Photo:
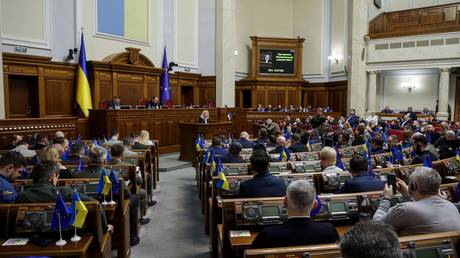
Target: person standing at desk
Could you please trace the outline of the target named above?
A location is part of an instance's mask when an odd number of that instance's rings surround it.
[[[209,112],[208,110],[204,110],[204,112],[203,110],[199,118],[199,123],[202,124],[208,124],[209,116]]]
[[[158,97],[154,97],[144,105],[148,109],[160,109],[161,107],[159,100],[159,98]]]
[[[112,109],[117,110],[121,109],[120,103],[121,101],[119,97],[117,96],[116,95],[112,101],[111,101],[109,105],[109,109]]]

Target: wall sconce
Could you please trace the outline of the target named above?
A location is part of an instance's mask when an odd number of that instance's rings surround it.
[[[411,84],[403,84],[403,88],[407,89],[410,94],[412,90],[416,88],[416,86]]]
[[[336,64],[340,63],[339,62],[339,61],[338,57],[334,56],[330,56],[329,55],[328,60],[333,61],[335,61]]]

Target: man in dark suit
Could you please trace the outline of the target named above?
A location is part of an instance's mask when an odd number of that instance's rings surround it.
[[[252,244],[252,248],[266,248],[292,246],[310,245],[314,245],[330,243],[335,243],[339,238],[339,234],[333,225],[329,223],[320,223],[311,221],[310,217],[310,213],[315,202],[316,192],[314,186],[305,180],[298,180],[291,183],[288,187],[284,203],[287,208],[288,219],[284,224],[277,226],[264,228],[256,237]]]
[[[253,148],[255,143],[249,140],[249,135],[246,131],[242,131],[240,134],[240,137],[238,141],[242,146],[242,148]]]
[[[383,148],[384,142],[384,140],[382,135],[378,133],[376,133],[370,141],[371,146],[372,148],[371,153],[374,154],[379,154],[384,153],[387,151]]]
[[[109,104],[109,109],[121,109],[120,103],[121,101],[119,97],[117,96],[115,96],[111,102]]]
[[[240,184],[240,188],[239,193],[240,197],[244,198],[259,197],[269,197],[284,196],[286,192],[286,186],[284,182],[281,178],[271,175],[268,169],[270,158],[267,153],[263,150],[255,150],[250,158],[251,168],[255,174],[253,178]]]
[[[228,153],[223,156],[220,158],[222,163],[245,163],[245,160],[241,157],[240,153],[242,149],[242,145],[238,142],[235,142],[230,144]]]
[[[441,137],[441,134],[435,130],[434,126],[431,124],[429,124],[426,128],[425,136],[427,139],[428,143],[433,144]]]
[[[378,177],[370,175],[368,171],[368,165],[367,161],[364,156],[360,155],[355,155],[350,161],[350,170],[352,177],[352,179],[347,180],[337,193],[354,193],[372,191],[380,191],[384,189],[385,182],[380,180]]]
[[[439,139],[434,143],[434,147],[435,147],[439,150],[440,158],[441,159],[449,158],[452,157],[456,156],[456,151],[459,149],[460,145],[460,139],[456,137],[455,132],[451,130],[448,130],[445,135]]]
[[[414,112],[413,111],[412,107],[408,107],[408,109],[404,116],[405,119],[411,119],[413,121],[417,120],[417,114]]]
[[[307,152],[307,148],[305,144],[300,143],[300,135],[298,134],[293,134],[291,138],[291,146],[289,147],[289,151],[293,152],[291,153],[303,152]]]
[[[161,107],[161,105],[158,97],[154,97],[144,105],[148,109],[160,109]]]
[[[312,128],[317,128],[321,126],[326,120],[324,116],[323,117],[323,112],[322,108],[317,108],[317,115],[310,120],[310,125],[311,123]]]
[[[70,148],[70,155],[67,160],[62,160],[62,162],[60,162],[64,165],[67,164],[72,165],[76,165],[80,164],[80,161],[82,161],[84,165],[87,161],[86,158],[84,156],[84,145],[79,143],[74,143]]]
[[[351,126],[351,127],[355,128],[358,124],[359,122],[359,118],[355,113],[355,109],[351,108],[353,109],[350,109],[350,113],[346,120],[346,122],[348,122]]]
[[[13,134],[9,140],[9,144],[3,149],[7,150],[11,150],[14,149],[17,145],[17,143],[21,141],[23,139],[22,136],[15,134],[14,135]]]
[[[207,124],[209,119],[209,112],[208,110],[204,110],[204,112],[203,110],[199,118],[199,123],[202,124]]]
[[[221,137],[217,136],[216,136],[212,138],[212,144],[210,148],[211,148],[215,156],[219,156],[221,157],[225,156],[228,152],[227,150],[222,147],[222,141]]]
[[[47,135],[42,134],[38,134],[36,140],[36,144],[30,148],[28,149],[35,150],[41,150],[48,146],[48,139]]]
[[[429,158],[432,162],[439,159],[431,152],[427,149],[428,142],[425,136],[421,134],[414,134],[412,137],[412,144],[411,163],[412,165],[417,164],[422,164],[425,158]]]

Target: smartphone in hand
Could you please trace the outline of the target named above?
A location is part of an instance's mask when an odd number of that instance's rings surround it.
[[[397,182],[396,178],[396,174],[392,173],[388,174],[387,175],[387,185],[390,186],[391,184],[393,190],[393,194],[396,194],[397,187],[396,180]]]

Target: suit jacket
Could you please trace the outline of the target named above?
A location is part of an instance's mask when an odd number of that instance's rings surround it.
[[[460,146],[460,141],[458,138],[453,140],[447,141],[445,137],[441,137],[443,138],[438,139],[434,145],[434,147],[438,148],[439,149],[440,159],[443,159],[456,156],[456,151]]]
[[[222,163],[243,163],[247,162],[239,155],[236,155],[232,154],[229,152],[227,152],[224,156],[220,157]]]
[[[209,119],[205,119],[200,116],[199,119],[199,123],[202,124],[207,124]]]
[[[289,147],[289,151],[291,151],[293,153],[302,152],[306,152],[308,151],[306,145],[299,143],[295,143],[297,144],[294,144]]]
[[[118,103],[116,103],[112,101],[109,103],[109,109],[120,109],[120,104]]]
[[[87,158],[85,157],[81,158],[78,156],[71,155],[67,160],[63,160],[61,163],[64,165],[78,165],[80,164],[80,160],[82,160],[83,164],[85,164],[87,160]]]
[[[228,152],[229,151],[221,147],[215,146],[216,147],[211,147],[212,150],[215,156],[219,156],[221,157],[225,156]]]
[[[142,144],[138,142],[135,142],[133,146],[132,145],[131,149],[135,150],[139,150],[148,149],[150,148],[146,145]]]
[[[285,196],[286,192],[286,186],[283,180],[280,178],[272,175],[268,172],[262,172],[257,174],[251,179],[245,182],[241,182],[239,192],[239,196],[243,198],[262,197],[276,197]]]
[[[310,219],[305,217],[294,217],[289,219],[283,224],[278,226],[268,227],[265,228],[257,235],[252,244],[252,248],[265,248],[291,246],[314,245],[332,243],[334,243],[339,240],[339,234],[333,225],[329,223],[319,223],[310,221]]]
[[[254,144],[255,143],[251,141],[243,138],[240,138],[238,142],[242,145],[242,148],[253,148]]]
[[[348,116],[346,121],[349,122],[352,127],[356,127],[358,125],[359,121],[359,117],[357,115],[353,114],[353,115]]]
[[[428,155],[430,157],[431,161],[435,161],[439,159],[431,153],[429,150],[426,150],[420,153],[414,153],[413,157],[412,158],[412,165],[417,164],[422,164],[424,159],[425,159],[425,155]]]
[[[152,101],[148,101],[145,105],[146,108],[156,109],[160,109],[161,106],[160,103],[155,103]]]
[[[373,191],[379,191],[383,190],[385,183],[385,182],[380,180],[380,178],[371,176],[367,171],[359,172],[358,176],[354,177],[351,179],[347,180],[337,193],[353,193]]]

